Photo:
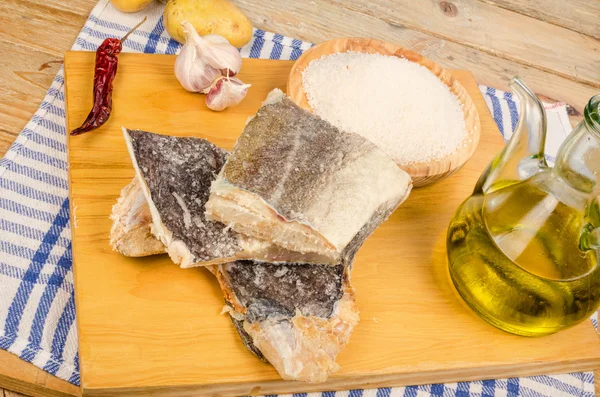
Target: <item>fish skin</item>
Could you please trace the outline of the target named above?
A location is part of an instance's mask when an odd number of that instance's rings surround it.
[[[244,320],[238,320],[230,316],[230,318],[244,345],[248,350],[256,356],[262,361],[266,363],[270,363],[269,362],[258,348],[255,346],[251,336],[245,331],[244,326]]]
[[[335,266],[307,264],[284,265],[251,263],[246,260],[211,267],[222,289],[231,319],[245,346],[262,360],[270,362],[284,379],[316,383],[324,382],[330,374],[340,369],[335,359],[349,341],[350,336],[359,319],[358,310],[354,298],[354,292],[349,279],[349,267],[341,264]]]
[[[276,313],[290,317],[298,310],[306,314],[322,317],[329,317],[333,310],[334,303],[342,297],[341,288],[344,276],[344,266],[340,264],[335,266],[302,264],[275,265],[250,261],[238,261],[220,266],[221,271],[226,272],[227,278],[238,301],[247,311],[247,315],[251,317],[251,321],[262,321],[272,313]]]
[[[204,262],[209,263],[214,260],[226,261],[235,258],[235,254],[241,250],[237,234],[221,223],[208,221],[204,215],[204,205],[208,198],[210,185],[226,160],[227,152],[204,139],[188,137],[177,137],[152,133],[139,130],[124,130],[124,134],[137,175],[149,205],[156,237],[164,244],[173,261],[185,267]]]
[[[329,258],[332,265],[344,261],[350,251],[356,251],[372,231],[407,198],[412,186],[411,178],[396,165],[394,161],[368,140],[357,134],[343,132],[317,116],[297,106],[278,89],[271,92],[263,105],[248,123],[216,180],[212,184],[210,198],[206,205],[207,217],[230,225],[234,230],[253,237],[270,241],[292,251],[315,252]]]
[[[119,201],[124,201],[125,205],[113,208],[113,228],[122,235],[110,235],[117,241],[127,241],[135,236],[127,235],[128,229],[116,228],[119,213],[130,211],[127,205],[144,200],[152,217],[151,229],[158,240],[162,242],[174,262],[182,267],[204,266],[244,259],[277,263],[297,262],[318,263],[326,263],[329,259],[321,255],[310,253],[293,252],[268,242],[242,235],[230,229],[221,223],[207,220],[204,209],[205,204],[209,196],[209,187],[222,167],[228,153],[202,138],[177,137],[136,130],[123,130],[140,188],[135,190],[139,197],[124,199],[123,194],[129,189],[125,188]],[[134,256],[141,256],[155,254],[150,249],[139,244],[136,248],[139,252]],[[120,250],[129,257],[129,251]],[[188,176],[185,181],[180,175]],[[188,213],[186,222],[186,209]]]

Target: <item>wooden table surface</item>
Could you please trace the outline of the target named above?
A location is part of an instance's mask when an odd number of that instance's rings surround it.
[[[276,0],[235,0],[257,27],[314,42],[342,36],[365,36],[391,41],[420,52],[450,69],[470,69],[479,83],[506,90],[509,78],[519,74],[538,95],[547,101],[563,101],[568,104],[572,123],[580,121],[583,108],[591,96],[600,93],[600,0],[300,0],[283,2]],[[96,1],[92,0],[1,0],[0,6],[0,155],[5,152],[37,108],[62,63],[65,50],[70,48]],[[47,384],[59,381],[27,364],[0,350],[0,382],[17,373]],[[16,397],[14,393],[0,389],[0,397]]]

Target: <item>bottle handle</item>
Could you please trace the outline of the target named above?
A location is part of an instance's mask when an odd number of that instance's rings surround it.
[[[477,183],[475,190],[477,192],[487,193],[502,187],[527,179],[541,170],[548,168],[544,152],[546,136],[547,123],[545,110],[541,102],[519,77],[511,79],[510,88],[520,101],[520,115],[514,132],[506,146],[490,164]]]

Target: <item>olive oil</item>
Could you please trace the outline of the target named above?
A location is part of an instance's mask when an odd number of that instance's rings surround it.
[[[580,236],[589,222],[596,223],[597,205],[584,209],[585,213],[563,203],[545,189],[544,185],[530,180],[501,188],[485,195],[473,195],[460,206],[450,224],[447,240],[450,273],[457,290],[472,309],[483,318],[495,326],[509,332],[530,336],[550,334],[575,324],[590,316],[600,302],[600,269],[595,249],[581,251],[580,246]]]

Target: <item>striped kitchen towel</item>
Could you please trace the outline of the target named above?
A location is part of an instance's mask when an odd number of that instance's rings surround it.
[[[73,384],[79,384],[79,376],[71,252],[71,235],[69,216],[65,116],[64,75],[60,70],[41,105],[0,163],[0,347]],[[322,393],[323,396],[474,396],[594,396],[594,381],[592,372],[567,374],[407,387]],[[175,54],[180,46],[164,30],[161,5],[157,2],[139,14],[123,14],[113,9],[108,0],[101,0],[94,9],[75,42],[73,49],[94,51],[106,37],[120,37],[146,14],[148,21],[125,42],[124,51]],[[255,29],[253,40],[240,51],[245,58],[296,59],[307,49],[311,47],[310,43]],[[511,134],[518,117],[516,104],[511,94],[480,87],[505,139]],[[558,147],[570,129],[564,104],[551,109],[549,147]]]

